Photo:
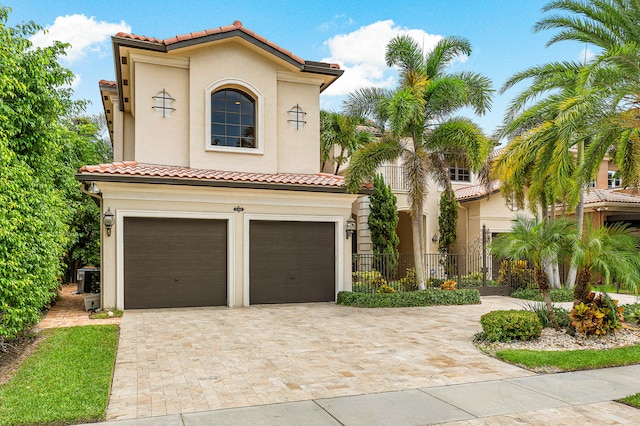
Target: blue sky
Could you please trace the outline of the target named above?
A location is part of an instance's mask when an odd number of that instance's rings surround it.
[[[544,16],[541,9],[548,1],[478,0],[367,1],[329,0],[321,1],[212,1],[157,0],[153,1],[30,0],[26,1],[6,0],[2,3],[14,9],[9,18],[9,25],[32,20],[49,30],[47,35],[40,35],[33,39],[34,43],[47,43],[52,38],[71,43],[72,47],[63,63],[77,75],[74,85],[77,98],[90,100],[89,113],[101,112],[98,84],[99,79],[114,79],[114,72],[110,36],[120,31],[160,38],[231,24],[234,20],[240,20],[244,26],[307,60],[338,62],[346,73],[322,95],[321,106],[326,109],[339,110],[346,93],[361,86],[394,87],[397,74],[384,66],[384,48],[390,38],[401,33],[409,33],[428,49],[442,36],[456,35],[468,38],[474,47],[471,56],[455,61],[451,71],[469,70],[482,73],[490,78],[496,90],[514,73],[532,66],[555,60],[581,60],[585,54],[585,45],[565,43],[547,48],[546,44],[553,32],[532,33],[532,26]],[[515,88],[500,96],[496,93],[492,111],[482,117],[475,117],[469,112],[463,111],[490,135],[500,123],[509,102],[519,91]]]

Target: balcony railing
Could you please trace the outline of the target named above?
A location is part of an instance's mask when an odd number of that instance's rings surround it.
[[[392,190],[399,190],[404,191],[408,190],[408,185],[405,168],[401,166],[380,166],[378,169],[378,173],[382,175],[386,184],[390,186]]]

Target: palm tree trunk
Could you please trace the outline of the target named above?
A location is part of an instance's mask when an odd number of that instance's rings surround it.
[[[413,239],[414,261],[416,274],[416,278],[418,282],[418,289],[423,290],[426,288],[424,274],[424,257],[421,249],[420,238],[421,240],[420,231],[420,225],[422,213],[423,212],[419,212],[421,216],[418,216],[418,212],[414,212],[412,216],[412,235]]]
[[[574,290],[574,307],[582,302],[587,303],[590,290],[591,272],[583,268],[577,276],[576,284]]]
[[[536,282],[538,286],[542,293],[543,297],[548,313],[553,325],[555,330],[560,330],[560,327],[557,321],[550,296],[550,287],[548,282],[547,277],[544,271],[540,266],[536,270]]]
[[[579,233],[581,239],[583,235],[584,209],[584,193],[585,185],[581,185],[579,202],[578,203],[575,214],[576,218],[576,226]],[[573,288],[576,282],[577,268],[572,265],[569,271],[566,284],[567,288]],[[577,162],[578,166],[582,164],[584,160],[584,141],[578,143]]]
[[[334,175],[338,175],[341,165],[344,160],[344,153],[345,149],[343,148],[341,148],[341,150],[340,155],[336,158],[335,159],[336,163],[336,167]]]

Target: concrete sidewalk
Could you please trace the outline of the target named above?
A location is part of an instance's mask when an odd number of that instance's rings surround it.
[[[437,424],[481,425],[518,424],[522,425],[547,424],[578,425],[593,424],[640,424],[640,410],[611,401],[640,392],[640,365],[630,366],[575,372],[543,375],[397,391],[236,408],[100,423],[109,426],[130,426],[236,425],[414,425]]]

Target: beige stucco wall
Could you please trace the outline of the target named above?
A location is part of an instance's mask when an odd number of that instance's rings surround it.
[[[344,223],[351,215],[352,204],[357,196],[351,194],[313,193],[309,192],[179,186],[175,185],[153,185],[98,182],[103,197],[102,204],[103,213],[108,207],[116,216],[116,223],[109,238],[103,230],[102,247],[102,306],[123,308],[124,304],[123,217],[130,216],[204,218],[227,219],[229,224],[229,282],[228,286],[229,306],[243,306],[249,304],[248,284],[248,228],[251,220],[305,220],[335,222],[336,238],[336,291],[351,289],[351,244],[345,237]],[[239,214],[232,209],[241,205],[245,210]]]
[[[123,76],[132,94],[129,104],[133,112],[120,114],[121,127],[114,126],[114,138],[122,140],[115,145],[115,161],[132,160],[144,163],[185,166],[192,168],[270,173],[286,172],[315,174],[319,172],[319,97],[322,78],[313,74],[300,72],[298,68],[240,39],[235,38],[212,43],[202,44],[164,54],[130,49],[128,72]],[[224,87],[241,89],[256,98],[256,133],[258,149],[210,147],[206,132],[210,130],[210,91]],[[152,109],[154,96],[164,88],[175,99],[173,116],[163,118]],[[297,104],[306,112],[304,129],[296,130],[289,127],[287,111]]]
[[[277,162],[278,166],[277,171],[283,173],[318,173],[320,168],[320,145],[319,88],[320,82],[311,78],[303,78],[292,73],[278,72],[277,93]],[[289,111],[297,104],[306,114],[303,118],[306,122],[303,128],[297,129],[291,127],[289,121]]]
[[[135,121],[131,113],[127,112],[124,112],[123,115],[124,126],[123,131],[124,131],[123,146],[123,161],[135,161]]]
[[[525,209],[524,210],[514,211],[509,208],[502,194],[498,192],[482,199],[466,202],[462,202],[457,223],[458,225],[458,241],[456,245],[456,250],[460,251],[481,237],[482,233],[482,226],[485,225],[491,233],[502,233],[509,232],[511,228],[513,219],[518,215],[531,216],[531,212]]]
[[[189,159],[189,69],[183,67],[188,64],[185,60],[176,63],[183,66],[176,66],[171,62],[163,61],[153,56],[139,55],[132,55],[132,61],[135,65],[135,98],[134,110],[135,122],[135,137],[134,156],[135,160],[141,163],[188,166]],[[164,89],[175,100],[171,106],[176,109],[170,115],[163,117],[161,111],[152,108],[156,103],[153,97]]]

